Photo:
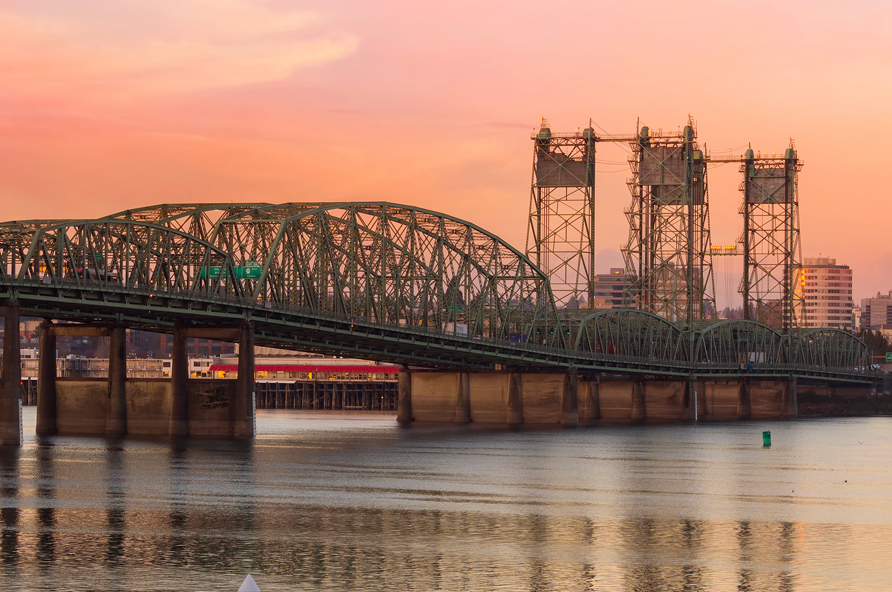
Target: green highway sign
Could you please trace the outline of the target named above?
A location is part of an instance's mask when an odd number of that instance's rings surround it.
[[[212,266],[203,268],[202,267],[200,274],[200,278],[203,279],[210,277],[216,279],[221,276],[222,266]]]
[[[244,266],[236,266],[232,268],[236,279],[259,279],[262,271],[262,266],[256,262],[249,262]],[[222,277],[222,266],[209,266],[211,267],[202,268],[200,274],[200,278],[204,279],[208,277],[215,279]]]
[[[262,268],[259,263],[254,262],[250,262],[243,266],[237,266],[233,268],[236,279],[260,279]]]
[[[892,362],[892,352],[886,352],[886,362]]]

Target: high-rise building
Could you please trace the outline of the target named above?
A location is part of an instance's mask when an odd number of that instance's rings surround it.
[[[804,297],[805,305],[804,310],[800,312],[800,326],[804,328],[826,327],[852,330],[852,311],[853,307],[852,290],[852,270],[846,265],[837,265],[835,258],[820,257],[816,258],[805,258],[804,263],[796,275],[798,287]]]
[[[861,299],[861,328],[876,329],[884,325],[892,325],[892,290],[886,296],[878,292],[875,298]]]
[[[623,301],[624,291],[630,284],[630,278],[625,273],[625,268],[611,268],[608,274],[598,274],[594,276],[592,296],[592,300],[589,307],[596,309],[610,309],[623,307]],[[632,306],[634,307],[634,298]]]

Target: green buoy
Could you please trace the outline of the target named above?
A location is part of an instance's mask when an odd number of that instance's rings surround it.
[[[770,447],[771,445],[771,432],[769,431],[764,431],[762,432],[763,440],[763,447]]]

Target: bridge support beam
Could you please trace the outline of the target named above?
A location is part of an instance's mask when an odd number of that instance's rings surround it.
[[[37,395],[37,410],[36,431],[37,435],[46,436],[57,434],[57,397],[56,380],[57,376],[56,353],[56,335],[51,321],[47,319],[40,324],[39,333],[39,349]]]
[[[647,416],[646,411],[645,386],[643,382],[639,381],[632,381],[632,395],[630,419],[634,421],[641,421],[645,420]]]
[[[579,423],[584,424],[594,424],[600,417],[599,384],[596,380],[587,380],[578,382],[578,395]]]
[[[176,437],[187,436],[189,432],[188,425],[188,382],[189,374],[186,341],[187,337],[184,328],[178,324],[174,327],[173,340],[173,347],[171,365],[171,413],[169,423],[169,435]]]
[[[524,419],[523,412],[523,402],[522,373],[512,372],[509,375],[507,410],[506,423],[509,425],[521,425]]]
[[[233,437],[249,439],[254,437],[256,431],[255,422],[256,404],[255,400],[254,353],[254,332],[253,325],[245,322],[240,328],[238,374],[237,379],[233,423]]]
[[[706,411],[703,403],[705,387],[704,382],[695,377],[693,377],[684,382],[684,387],[680,412],[679,416],[682,420],[691,421],[700,421],[705,419]]]
[[[402,425],[407,425],[411,423],[413,418],[412,413],[412,379],[411,372],[403,367],[398,374],[398,389],[397,412],[397,421]]]
[[[739,382],[739,393],[738,398],[737,419],[749,419],[751,416],[751,405],[749,388],[749,384],[746,380],[742,379]]]
[[[126,362],[126,333],[123,325],[116,325],[110,329],[109,352],[109,381],[108,400],[106,420],[106,435],[112,437],[118,437],[126,435],[127,431]]]
[[[455,423],[463,424],[471,422],[470,391],[470,375],[466,371],[459,374],[458,388],[455,412]]]
[[[4,317],[4,344],[2,360],[2,376],[0,376],[0,446],[21,446],[22,442],[21,407],[21,367],[19,321],[19,303],[9,303],[1,309]]]
[[[798,405],[797,378],[792,377],[784,384],[783,409],[784,417],[793,418],[798,417]]]
[[[561,400],[562,411],[561,412],[561,425],[568,426],[575,426],[579,424],[578,403],[578,375],[575,373],[566,373],[564,377]]]

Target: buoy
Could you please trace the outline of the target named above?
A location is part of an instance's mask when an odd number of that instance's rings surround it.
[[[770,447],[771,445],[771,432],[769,431],[763,431],[762,435],[763,437],[763,447]]]
[[[251,575],[249,574],[245,579],[242,585],[238,590],[238,592],[261,592],[259,588],[256,584]]]

